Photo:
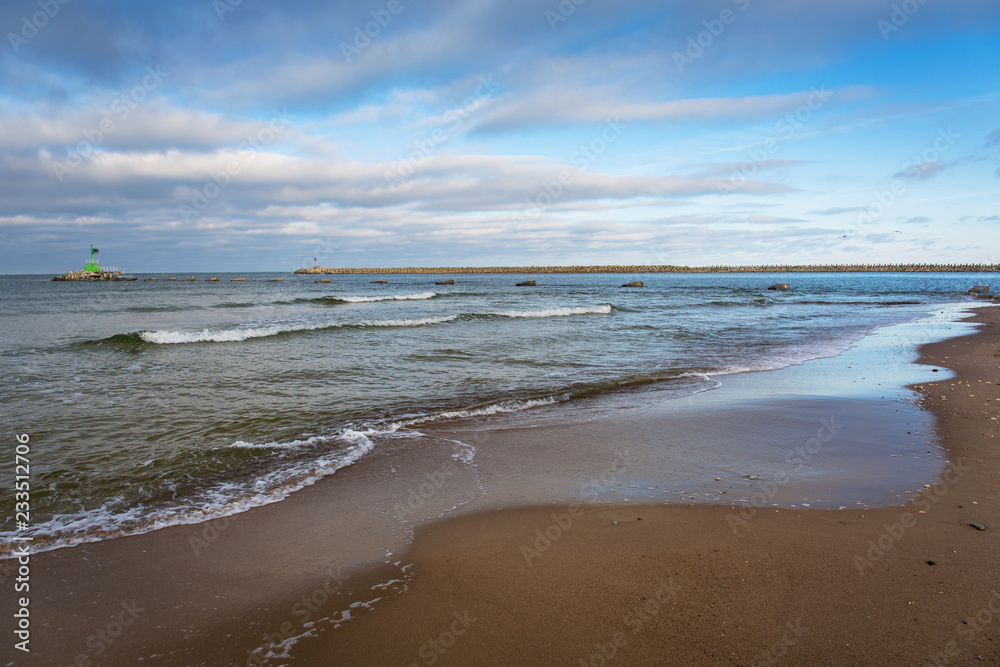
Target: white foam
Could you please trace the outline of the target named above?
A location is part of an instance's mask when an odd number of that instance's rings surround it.
[[[604,305],[580,307],[565,307],[539,310],[505,311],[491,312],[490,315],[497,315],[515,318],[532,318],[555,317],[590,314],[610,314],[612,310],[611,304],[602,304]]]
[[[539,406],[552,404],[558,401],[557,397],[547,397],[539,399],[517,400],[506,401],[468,410],[448,411],[416,417],[391,424],[390,429],[395,430],[401,427],[405,427],[435,421],[494,415],[524,410]]]
[[[375,447],[369,436],[375,432],[344,429],[339,435],[285,443],[268,443],[261,445],[239,441],[233,445],[248,448],[289,448],[310,442],[339,441],[348,445],[347,450],[339,449],[320,458],[277,470],[257,478],[248,490],[231,483],[219,484],[185,505],[153,509],[142,506],[134,506],[124,511],[112,509],[122,503],[122,498],[113,499],[100,507],[71,514],[58,514],[45,523],[33,525],[30,534],[35,540],[36,551],[46,551],[125,535],[142,534],[170,526],[196,524],[244,512],[253,507],[279,502],[291,494],[316,482],[355,462]]]
[[[139,334],[143,341],[158,344],[172,344],[206,342],[239,342],[254,338],[270,337],[285,332],[318,330],[331,328],[354,327],[412,327],[438,324],[454,320],[457,316],[449,316],[414,319],[384,320],[345,322],[329,322],[286,324],[277,324],[257,327],[237,328],[219,331],[204,330],[200,332],[166,331],[144,331]]]
[[[420,300],[429,299],[438,295],[434,292],[424,292],[424,293],[401,295],[394,295],[365,297],[359,296],[355,297],[351,296],[338,296],[332,297],[349,303],[375,302],[393,300]]]

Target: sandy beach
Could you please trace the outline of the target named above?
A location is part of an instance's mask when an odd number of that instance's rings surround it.
[[[32,558],[32,653],[8,664],[68,665],[143,664],[167,665],[698,664],[743,665],[798,664],[996,664],[1000,659],[1000,572],[996,567],[1000,457],[997,450],[998,310],[985,307],[973,318],[984,325],[976,333],[922,347],[920,379],[941,377],[929,367],[951,368],[958,376],[891,395],[888,375],[882,395],[828,386],[811,366],[734,376],[723,388],[674,402],[669,410],[622,410],[584,423],[491,434],[474,479],[448,466],[448,457],[427,449],[407,463],[403,450],[376,452],[375,456],[396,456],[393,474],[410,464],[431,485],[412,511],[421,517],[411,544],[397,519],[407,493],[380,498],[369,466],[358,464],[277,503],[221,520],[37,554]],[[704,486],[751,502],[705,504],[682,496],[665,502],[614,501],[614,492],[649,482],[642,445],[658,435],[681,442],[736,438],[798,442],[800,456],[828,459],[809,478],[782,479],[782,461],[750,480],[706,470]],[[544,467],[502,470],[489,456],[516,462],[542,442],[551,443],[547,465],[565,461],[564,478],[593,479],[594,468],[573,469],[572,448],[606,448],[600,503],[567,494],[564,502],[533,503],[549,474]],[[507,505],[435,520],[437,514],[497,486],[508,489]],[[857,493],[883,508],[790,507],[804,493],[833,498]],[[862,449],[894,440],[909,455],[886,466],[864,458]],[[921,427],[913,415],[934,415],[942,452],[900,429]],[[880,481],[889,489],[915,475],[931,476],[897,500],[872,496]],[[814,396],[780,384],[815,377]],[[455,430],[438,429],[427,443],[445,443]],[[930,411],[902,410],[910,396]],[[725,391],[746,401],[728,411]],[[912,468],[894,480],[896,464]],[[822,363],[847,364],[841,356]]]

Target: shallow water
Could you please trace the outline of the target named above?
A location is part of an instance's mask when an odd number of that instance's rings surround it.
[[[457,419],[535,410],[586,415],[610,397],[635,405],[680,398],[717,387],[723,374],[777,368],[838,354],[875,327],[914,320],[943,303],[972,303],[963,290],[989,279],[978,274],[696,274],[535,276],[537,288],[515,288],[522,275],[454,275],[455,286],[435,286],[439,276],[389,276],[388,284],[371,284],[375,276],[335,276],[328,284],[300,275],[270,284],[271,274],[255,274],[236,284],[220,273],[221,282],[51,283],[44,277],[6,277],[0,280],[0,310],[5,332],[0,351],[7,373],[0,400],[14,432],[32,434],[33,528],[39,549],[203,520],[277,500],[382,448],[417,447],[416,430]],[[454,450],[460,465],[472,465],[475,444]],[[768,292],[767,284],[793,282],[792,292]],[[621,283],[644,280],[644,289],[621,289]],[[13,471],[3,470],[0,479],[7,490]]]

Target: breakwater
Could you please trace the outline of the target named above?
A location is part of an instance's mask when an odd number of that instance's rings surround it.
[[[825,273],[869,273],[994,272],[1000,271],[1000,264],[853,264],[849,265],[762,265],[693,267],[670,265],[602,265],[580,266],[521,266],[499,267],[420,267],[364,268],[303,268],[296,270],[294,274],[496,274],[519,273],[547,274],[588,273]]]

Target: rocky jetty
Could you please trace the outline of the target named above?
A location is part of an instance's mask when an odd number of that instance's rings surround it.
[[[768,290],[779,291],[786,291],[791,289],[790,283],[777,283],[772,285],[767,288]]]
[[[515,286],[536,286],[536,281],[532,280],[527,280],[529,281],[524,281],[516,284]]]
[[[120,271],[105,271],[97,272],[85,270],[75,270],[59,276],[53,277],[51,281],[129,281],[134,279],[122,276]]]
[[[579,266],[522,266],[500,267],[408,267],[386,268],[305,268],[296,270],[294,274],[488,274],[511,273],[535,274],[586,273],[814,273],[822,272],[839,273],[869,273],[986,272],[1000,272],[1000,264],[852,264],[848,265],[768,265],[712,266],[693,267],[672,265],[613,265]]]
[[[449,280],[439,281],[434,284],[438,285],[454,285],[455,281],[452,279],[453,280]]]
[[[627,283],[622,285],[622,287],[643,287],[644,285],[642,281],[632,281],[634,282]]]

